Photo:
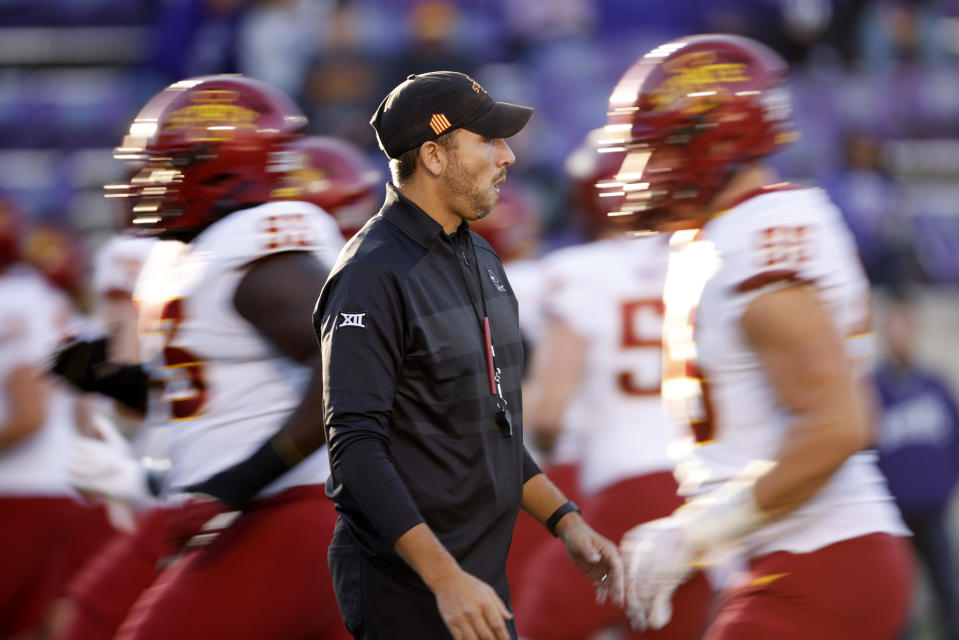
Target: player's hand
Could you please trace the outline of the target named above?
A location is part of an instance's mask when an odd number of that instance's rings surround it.
[[[578,513],[572,513],[562,518],[556,528],[557,534],[564,544],[571,559],[575,565],[593,580],[596,591],[596,601],[601,604],[610,598],[614,605],[621,608],[625,605],[624,565],[617,546],[612,542],[589,527]]]
[[[170,545],[177,550],[185,550],[210,544],[241,515],[241,511],[236,510],[219,500],[210,496],[194,493],[177,511],[171,518],[168,536]]]
[[[660,629],[668,623],[672,615],[672,597],[674,592],[694,571],[693,563],[697,554],[686,539],[682,522],[673,516],[645,523],[628,531],[624,536],[621,546],[626,568],[626,612],[634,629],[641,631],[647,628]]]
[[[509,640],[510,636],[504,620],[512,619],[513,615],[492,587],[469,573],[459,570],[433,586],[439,612],[445,624],[456,640]]]
[[[83,391],[94,391],[96,384],[95,368],[107,361],[107,337],[89,341],[78,339],[68,339],[61,342],[54,351],[50,368],[55,373]]]

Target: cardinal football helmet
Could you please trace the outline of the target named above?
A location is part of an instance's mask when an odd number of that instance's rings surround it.
[[[625,73],[611,95],[604,143],[607,147],[625,150],[626,156],[614,183],[608,185],[609,192],[623,197],[620,210],[610,214],[630,218],[634,229],[650,229],[653,222],[670,218],[670,207],[679,203],[705,206],[742,163],[773,153],[799,137],[791,117],[792,101],[786,86],[787,65],[774,51],[755,41],[739,36],[711,34],[685,37],[664,44],[644,55]]]
[[[344,236],[348,238],[355,234],[375,212],[378,204],[374,196],[375,190],[380,183],[383,174],[377,170],[358,148],[347,142],[334,138],[322,136],[309,136],[296,141],[291,148],[302,156],[287,176],[283,188],[277,192],[284,199],[308,201],[321,207],[335,218]]]
[[[73,299],[78,300],[82,293],[86,271],[89,263],[87,250],[82,238],[79,234],[57,226],[45,224],[32,227],[26,234],[23,244],[23,258],[45,276],[50,284],[60,289]]]
[[[301,135],[307,120],[289,97],[266,83],[237,75],[220,75],[194,78],[174,83],[150,99],[133,121],[121,147],[115,149],[114,158],[145,163],[128,185],[119,189],[121,195],[133,197],[132,218],[134,227],[150,234],[187,240],[216,220],[237,208],[268,201],[289,168],[288,143]]]

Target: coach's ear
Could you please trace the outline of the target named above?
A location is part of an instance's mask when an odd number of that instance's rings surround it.
[[[419,162],[428,173],[434,177],[440,177],[449,165],[450,153],[449,149],[445,146],[434,141],[427,141],[420,146],[419,153]],[[445,135],[452,136],[456,135],[457,131],[453,130]]]

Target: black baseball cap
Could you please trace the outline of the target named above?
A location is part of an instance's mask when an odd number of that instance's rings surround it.
[[[493,100],[482,86],[466,74],[450,71],[437,71],[411,75],[388,94],[378,107],[370,122],[374,129],[380,146],[389,158],[397,158],[404,153],[453,129],[462,128],[492,138],[507,138],[516,134],[525,126],[533,112],[531,108]]]

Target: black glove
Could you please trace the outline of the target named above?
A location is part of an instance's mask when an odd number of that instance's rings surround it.
[[[147,400],[149,379],[147,373],[138,365],[120,365],[107,361],[107,337],[91,341],[73,339],[62,342],[54,353],[54,362],[51,370],[84,392],[95,392],[112,397],[132,409],[141,413],[145,413]]]
[[[54,363],[51,370],[81,390],[91,392],[98,390],[97,379],[94,368],[107,362],[107,337],[91,341],[87,341],[76,339],[68,339],[59,344],[54,354]]]

